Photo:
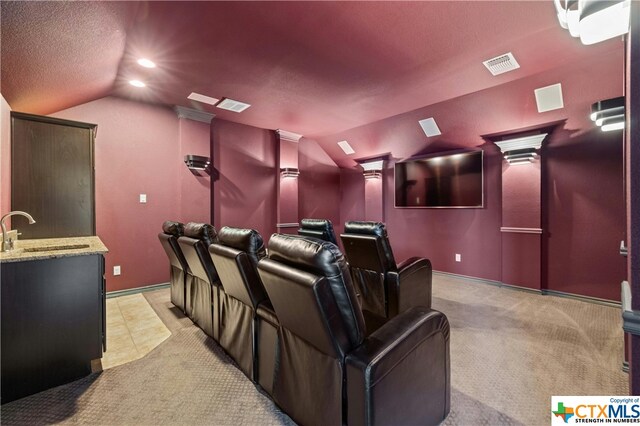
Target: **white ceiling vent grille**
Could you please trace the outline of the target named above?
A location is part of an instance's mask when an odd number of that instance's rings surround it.
[[[216,106],[223,109],[239,113],[245,110],[252,105],[245,103],[226,98]]]
[[[484,66],[495,76],[507,72],[520,68],[520,66],[511,52],[501,55],[483,62]]]

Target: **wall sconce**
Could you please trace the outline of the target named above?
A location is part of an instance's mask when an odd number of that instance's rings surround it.
[[[289,178],[287,177],[297,178],[300,174],[300,172],[298,168],[282,168],[280,169],[281,177],[284,178]]]
[[[597,126],[601,127],[601,131],[610,131],[623,129],[625,125],[625,97],[618,97],[597,102],[591,105],[591,120],[595,122]]]
[[[382,172],[384,164],[384,160],[376,160],[372,161],[360,163],[360,165],[364,170],[363,174],[365,179],[380,179],[382,176]]]
[[[194,155],[187,155],[184,157],[184,161],[188,168],[193,171],[204,171],[208,174],[210,174],[209,165],[210,167],[210,159],[209,157]]]
[[[541,146],[543,141],[547,135],[547,133],[541,133],[539,134],[523,137],[514,138],[496,142],[495,143],[500,149],[509,165],[527,164],[533,162],[539,158],[537,151]]]
[[[626,34],[630,27],[630,18],[631,0],[613,0],[609,1],[593,0],[554,0],[558,19],[562,28],[568,29],[572,37],[579,37],[583,44],[589,45]]]

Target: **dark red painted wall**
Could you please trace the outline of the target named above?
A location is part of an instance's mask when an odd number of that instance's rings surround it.
[[[180,203],[181,220],[185,222],[210,222],[211,215],[210,208],[211,177],[203,172],[193,172],[184,165],[178,169],[180,180]],[[179,118],[178,123],[179,133],[180,159],[184,159],[184,155],[196,155],[210,157],[211,145],[211,132],[209,124],[183,118]]]
[[[276,230],[276,181],[280,176],[276,171],[276,137],[273,131],[253,127],[217,119],[213,119],[211,127],[213,163],[218,174],[212,190],[214,222],[215,227],[230,226],[256,229],[261,233],[266,242]]]
[[[339,230],[340,216],[340,170],[333,161],[319,145],[314,140],[303,138],[299,141],[298,158],[298,164],[300,171],[298,182],[299,195],[298,200],[299,219],[308,218],[316,218],[329,219]]]
[[[547,285],[549,289],[615,300],[620,299],[620,282],[626,278],[626,261],[619,253],[620,241],[624,239],[626,222],[623,181],[623,157],[622,132],[602,133],[599,129],[586,127],[583,132],[570,137],[570,132],[562,131],[555,132],[543,157],[546,161],[547,171],[546,183],[543,189],[543,202],[547,204],[546,223],[542,226],[548,231],[543,236],[543,262],[546,258],[548,271],[546,275]]]
[[[385,173],[385,216],[397,261],[412,256],[425,256],[432,260],[434,269],[498,281],[503,280],[501,251],[505,249],[501,238],[502,209],[501,190],[503,159],[496,146],[485,141],[482,136],[540,126],[563,120],[563,124],[551,136],[542,156],[543,182],[541,192],[543,204],[543,227],[546,233],[541,255],[541,278],[544,288],[619,301],[619,285],[625,274],[625,264],[617,249],[625,228],[624,202],[622,188],[622,132],[602,134],[588,118],[592,102],[622,95],[622,44],[621,49],[589,63],[571,65],[573,72],[569,75],[564,67],[406,113],[318,140],[323,146],[346,139],[359,148],[354,158],[391,153],[392,161]],[[393,162],[410,156],[455,149],[484,148],[485,207],[481,209],[395,209],[393,203]],[[364,208],[364,182],[350,172],[342,172],[341,220],[348,220],[362,215]],[[565,108],[543,113],[537,112],[533,89],[562,82]],[[435,116],[443,135],[427,139],[418,126],[418,120]],[[526,269],[526,259],[512,259]],[[455,253],[462,253],[462,263],[455,262]],[[526,191],[524,180],[521,191]]]
[[[109,250],[106,259],[107,290],[112,291],[167,282],[169,278],[167,258],[157,239],[163,221],[170,219],[180,220],[180,187],[179,172],[184,167],[179,150],[178,118],[171,109],[112,97],[108,97],[52,114],[56,117],[99,124],[95,145],[96,201],[96,223],[97,233]],[[121,276],[112,276],[113,265],[121,265]],[[147,193],[147,204],[139,204],[139,193]]]

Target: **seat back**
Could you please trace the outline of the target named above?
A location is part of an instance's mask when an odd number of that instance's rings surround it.
[[[259,262],[258,270],[280,323],[280,347],[277,374],[274,387],[274,399],[297,423],[310,425],[319,424],[340,424],[344,422],[343,399],[344,355],[362,343],[365,333],[364,319],[358,305],[345,258],[336,245],[319,239],[292,235],[274,234],[269,241],[268,257]]]
[[[298,232],[299,235],[316,238],[330,242],[337,245],[337,241],[331,221],[324,219],[315,219],[305,218],[300,221],[301,226]]]
[[[259,260],[265,257],[266,253],[262,237],[257,231],[250,229],[244,229],[228,227],[223,227],[218,234],[218,242],[213,244],[208,249],[225,291],[228,295],[232,296],[251,308],[255,311],[258,305],[268,297],[257,271],[257,267]]]
[[[207,282],[211,285],[219,285],[219,280],[217,272],[208,251],[209,245],[216,241],[216,230],[212,225],[201,223],[194,223],[190,222],[185,225],[184,230],[184,236],[178,238],[178,243],[183,252],[188,265],[193,275]]]
[[[165,221],[162,226],[162,232],[158,234],[158,237],[164,250],[169,258],[171,265],[184,271],[190,273],[189,267],[182,251],[177,241],[179,237],[183,236],[184,232],[184,226],[182,223],[174,221]]]
[[[347,259],[351,268],[353,280],[359,295],[362,309],[381,317],[387,317],[388,313],[387,309],[388,295],[385,281],[389,272],[396,271],[397,268],[388,238],[385,225],[379,222],[352,221],[345,223],[345,233],[341,237]]]

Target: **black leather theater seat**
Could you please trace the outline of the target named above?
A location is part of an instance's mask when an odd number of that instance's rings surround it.
[[[191,287],[190,302],[191,307],[190,318],[211,337],[218,341],[219,337],[219,317],[220,281],[216,270],[208,251],[209,245],[216,241],[216,232],[214,227],[208,224],[198,223],[187,223],[184,228],[184,236],[178,238],[179,245],[183,252],[193,276],[193,282]]]
[[[221,294],[220,344],[237,363],[242,371],[251,379],[258,382],[267,392],[271,393],[275,363],[275,353],[277,345],[277,335],[278,321],[272,309],[266,292],[257,271],[258,261],[266,256],[262,237],[256,230],[224,227],[218,232],[218,242],[208,247],[211,257],[220,277],[224,290]]]
[[[390,319],[414,306],[431,307],[432,287],[432,266],[428,259],[415,257],[408,259],[400,264],[396,264],[384,224],[377,222],[352,221],[345,223],[345,233],[340,235],[351,270],[352,278],[356,288],[368,329],[374,331]]]
[[[334,244],[313,238],[275,234],[270,239],[268,257],[259,261],[258,270],[279,321],[280,344],[273,393],[275,402],[297,422],[304,425],[380,425],[384,424],[407,425],[431,425],[439,423],[448,415],[450,396],[449,347],[449,324],[444,314],[425,307],[416,307],[396,316],[368,337],[364,321],[344,256]]]
[[[298,234],[309,237],[313,237],[330,242],[337,245],[337,241],[331,221],[324,219],[311,219],[307,218],[301,220],[300,224],[301,224]]]
[[[184,226],[182,223],[173,221],[164,221],[162,228],[163,232],[159,233],[158,237],[164,250],[169,258],[170,266],[171,302],[178,307],[184,312],[190,311],[190,307],[186,301],[190,300],[186,289],[190,289],[193,277],[183,253],[178,243],[177,239],[184,235]]]

